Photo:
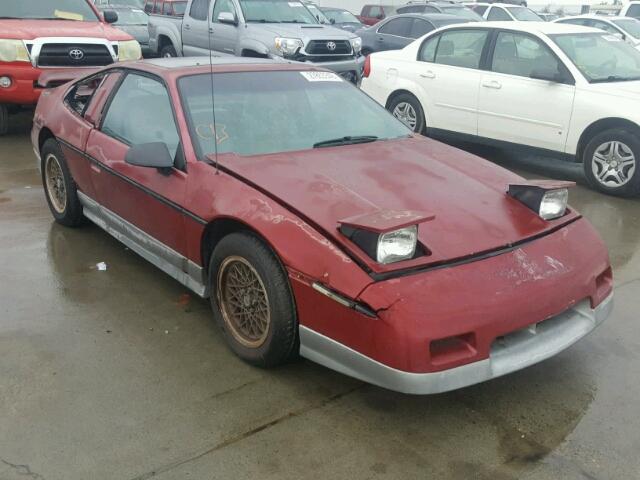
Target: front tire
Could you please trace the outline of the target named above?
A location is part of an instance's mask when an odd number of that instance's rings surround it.
[[[423,110],[421,105],[416,97],[407,93],[406,93],[395,96],[388,106],[388,110],[399,120],[415,133],[422,134],[425,130],[426,124]]]
[[[3,136],[7,134],[9,130],[9,116],[10,114],[8,105],[0,104],[0,136]]]
[[[220,327],[231,350],[243,360],[253,365],[265,368],[273,367],[287,362],[297,355],[297,315],[292,293],[286,272],[270,248],[252,234],[243,232],[228,235],[219,242],[214,251],[209,265],[209,279],[212,307],[216,321]]]
[[[83,210],[77,194],[77,187],[71,175],[66,161],[58,143],[55,139],[49,139],[44,144],[41,150],[41,162],[42,180],[47,202],[56,222],[69,227],[78,227],[84,222]]]
[[[178,56],[174,46],[172,45],[167,45],[162,48],[160,52],[160,56],[163,58],[174,58]]]
[[[598,133],[587,145],[583,154],[583,165],[585,176],[592,187],[606,194],[623,197],[632,197],[640,195],[640,141],[636,135],[622,128],[615,128]]]

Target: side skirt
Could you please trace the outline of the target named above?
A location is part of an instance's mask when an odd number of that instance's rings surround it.
[[[209,297],[209,290],[204,281],[204,272],[202,268],[187,258],[163,244],[140,229],[99,204],[85,194],[78,192],[78,196],[83,208],[84,215],[94,223],[142,257],[203,298]]]

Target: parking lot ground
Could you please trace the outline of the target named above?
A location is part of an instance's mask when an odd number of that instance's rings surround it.
[[[28,135],[28,118],[24,118],[11,136],[0,139],[0,480],[285,479],[366,479],[383,478],[492,479],[640,479],[640,381],[640,201],[609,198],[579,186],[571,192],[571,203],[593,222],[609,245],[616,276],[616,309],[607,322],[584,341],[548,361],[513,375],[452,393],[424,397],[406,396],[365,384],[303,360],[273,371],[258,370],[243,363],[226,348],[209,312],[209,306],[97,228],[66,229],[54,224],[45,202]],[[529,177],[548,176],[581,180],[580,167],[486,151],[500,163]],[[103,261],[107,270],[96,268]]]

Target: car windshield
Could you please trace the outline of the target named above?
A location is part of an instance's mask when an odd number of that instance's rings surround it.
[[[336,24],[345,23],[360,23],[357,17],[350,12],[345,10],[324,10],[324,14],[331,20],[333,20]]]
[[[571,60],[590,83],[640,80],[640,52],[615,35],[598,33],[583,33],[579,34],[562,34],[550,35],[555,42]]]
[[[309,10],[316,18],[320,23],[329,23],[328,19],[326,17],[322,11],[316,6],[311,4],[307,4],[306,6]]]
[[[137,25],[144,26],[148,25],[148,15],[144,11],[136,9],[117,9],[118,19],[115,25]]]
[[[2,0],[0,3],[0,18],[59,20],[90,21],[98,21],[99,19],[95,12],[89,5],[86,0],[57,0],[54,2],[39,0]]]
[[[246,22],[276,23],[290,23],[313,24],[319,23],[312,13],[299,1],[277,0],[239,0]]]
[[[215,138],[218,152],[249,156],[309,149],[320,146],[328,146],[405,137],[411,132],[377,103],[332,72],[287,71],[224,73],[214,75],[215,127],[212,118],[211,74],[187,76],[179,79],[179,89],[188,118],[194,145],[200,156],[215,152]]]
[[[630,35],[636,39],[640,39],[640,21],[630,18],[628,19],[612,20],[612,24],[613,23],[621,28]]]
[[[482,20],[482,17],[475,12],[466,7],[456,6],[441,6],[442,13],[450,14],[464,18],[470,20],[477,21]]]
[[[521,21],[545,21],[534,12],[528,8],[524,7],[519,7],[506,7],[516,20]]]

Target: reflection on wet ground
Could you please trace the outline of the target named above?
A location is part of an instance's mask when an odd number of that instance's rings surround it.
[[[411,397],[372,387],[304,361],[268,373],[243,364],[228,351],[209,314],[209,306],[94,226],[71,230],[54,225],[45,204],[24,121],[24,129],[0,141],[0,401],[0,479],[112,479],[255,478],[266,479],[367,478],[540,479],[640,479],[640,421],[637,408],[640,337],[637,314],[640,268],[640,202],[602,196],[579,185],[571,194],[572,204],[594,223],[609,246],[616,274],[617,306],[610,320],[589,338],[551,360],[518,373],[460,391],[429,397]],[[581,181],[580,166],[485,151],[481,154],[528,177],[550,176]],[[101,261],[107,265],[104,272],[96,267]]]

